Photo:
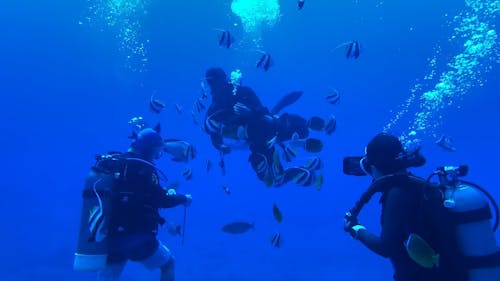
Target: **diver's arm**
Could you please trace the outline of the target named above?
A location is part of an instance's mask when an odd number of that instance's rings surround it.
[[[219,134],[210,134],[211,141],[213,146],[218,150],[221,151],[223,147],[223,143],[224,144],[222,136]]]
[[[209,108],[207,112],[207,116],[204,122],[204,129],[207,134],[209,134],[212,144],[217,150],[221,150],[221,148],[223,144],[223,138],[221,134],[220,133],[220,128],[215,124],[220,124],[221,122],[220,121],[215,119],[216,115],[217,109],[213,103]]]
[[[187,196],[182,194],[176,194],[172,195],[164,195],[160,203],[160,207],[163,208],[170,208],[185,204],[188,202]]]
[[[364,229],[359,230],[358,236],[358,240],[371,250],[376,253],[384,257],[390,257],[394,255],[402,242],[399,236],[401,232],[407,211],[406,212],[407,203],[404,199],[405,197],[402,188],[391,188],[386,196],[383,208],[382,217],[382,229],[380,237]]]
[[[176,193],[174,189],[168,190],[168,191],[163,188],[158,184],[156,188],[155,194],[154,196],[157,201],[157,207],[160,208],[170,208],[175,207],[179,205],[184,204],[184,205],[188,203],[188,199],[186,195],[182,194]]]
[[[244,104],[251,109],[254,114],[260,115],[264,115],[269,113],[269,110],[265,107],[262,104],[260,100],[256,94],[251,88],[247,87],[241,87],[238,89],[238,93],[239,97],[238,102],[240,102]]]

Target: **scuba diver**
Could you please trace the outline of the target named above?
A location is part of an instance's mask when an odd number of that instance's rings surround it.
[[[498,226],[498,208],[492,197],[481,186],[459,179],[467,173],[466,166],[455,167],[451,166],[439,167],[427,180],[413,175],[406,170],[411,167],[419,167],[424,165],[426,160],[420,153],[420,148],[410,151],[405,150],[398,137],[381,132],[368,143],[363,157],[344,157],[343,170],[345,174],[358,176],[371,175],[373,179],[372,184],[351,209],[344,216],[344,230],[372,251],[383,257],[390,259],[394,269],[394,280],[401,281],[449,281],[482,281],[497,279],[500,274],[500,252],[496,244],[494,232]],[[358,220],[358,216],[365,204],[377,193],[381,193],[380,203],[382,207],[380,236],[370,233]],[[492,229],[490,221],[492,215],[489,204],[484,198],[483,193],[487,197],[495,208],[496,220]],[[439,176],[439,183],[430,183],[433,176]]]
[[[181,205],[187,207],[192,203],[192,196],[188,194],[179,194],[173,189],[164,189],[160,184],[160,179],[165,179],[164,173],[154,166],[153,162],[161,157],[164,149],[164,141],[160,134],[160,125],[153,128],[145,128],[132,135],[133,140],[127,152],[123,153],[115,152],[95,157],[97,161],[87,179],[83,195],[83,205],[78,248],[75,254],[74,269],[80,271],[99,271],[99,281],[118,281],[128,260],[141,263],[150,270],[160,269],[160,281],[174,281],[174,258],[170,250],[157,239],[158,228],[166,222],[159,214],[159,208],[170,208]]]
[[[325,121],[318,117],[307,120],[298,115],[285,113],[278,115],[283,108],[295,102],[301,96],[302,92],[293,92],[287,95],[271,110],[265,107],[252,89],[242,85],[232,77],[231,82],[222,68],[211,68],[206,71],[205,79],[210,89],[212,101],[207,112],[204,124],[204,129],[210,136],[212,144],[223,155],[230,152],[232,146],[226,141],[239,141],[249,146],[250,153],[249,161],[258,178],[268,186],[275,184],[280,185],[290,180],[300,172],[311,175],[307,170],[302,168],[290,169],[284,169],[279,157],[279,153],[275,148],[275,144],[283,148],[283,153],[293,154],[295,152],[284,144],[292,140],[302,146],[309,152],[319,152],[322,148],[322,142],[314,138],[309,138],[309,129],[320,130],[325,126]],[[308,179],[302,182],[310,183]]]

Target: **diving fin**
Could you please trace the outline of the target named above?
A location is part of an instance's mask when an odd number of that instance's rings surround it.
[[[275,115],[279,113],[282,109],[288,106],[293,104],[302,96],[303,92],[301,91],[294,91],[287,94],[280,99],[276,105],[272,108],[271,113],[271,114]]]

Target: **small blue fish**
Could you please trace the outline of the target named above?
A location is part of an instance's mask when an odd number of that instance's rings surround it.
[[[453,144],[453,138],[449,136],[442,135],[440,139],[437,142],[436,140],[436,144],[445,150],[450,152],[454,152],[456,151],[456,147]]]
[[[298,10],[300,10],[304,7],[305,1],[306,0],[298,0],[297,4],[298,8]]]
[[[226,195],[230,195],[231,193],[231,191],[228,186],[224,183],[222,184],[222,188]]]
[[[325,95],[325,100],[326,98],[327,102],[333,105],[335,105],[339,104],[340,100],[340,96],[339,92],[335,89],[334,88],[331,92]]]
[[[255,229],[254,223],[252,223],[239,221],[237,222],[233,222],[225,225],[220,229],[224,232],[230,234],[242,234],[247,232],[252,229]]]
[[[182,176],[187,180],[191,180],[193,175],[192,170],[189,168],[185,168],[182,172]]]
[[[175,106],[176,112],[180,115],[182,115],[183,111],[181,106],[180,105],[176,103]]]
[[[212,163],[211,160],[207,159],[206,162],[206,171],[208,172],[210,171],[212,167]]]
[[[327,135],[331,135],[334,131],[335,133],[337,123],[334,115],[331,115],[325,126],[324,130]]]
[[[182,225],[171,222],[167,222],[167,231],[170,235],[175,236],[181,236],[182,234]]]
[[[221,151],[221,156],[219,162],[218,161],[218,166],[220,167],[222,175],[225,176],[226,174],[226,169],[224,155]]]
[[[202,103],[201,98],[198,98],[195,102],[195,106],[196,110],[198,113],[198,115],[202,111],[206,109],[206,106]]]
[[[191,111],[191,115],[193,123],[198,126],[199,124],[198,118],[197,117],[194,111]]]
[[[201,81],[200,84],[200,89],[201,93],[200,95],[201,99],[206,99],[208,96],[208,91],[207,87],[203,81]]]
[[[323,173],[319,173],[316,180],[315,185],[315,187],[318,191],[321,190],[322,186],[323,186],[324,178]]]
[[[281,239],[281,234],[278,232],[276,232],[271,236],[270,241],[273,247],[280,248],[282,242]]]
[[[279,223],[281,223],[283,220],[283,216],[281,211],[275,202],[273,205],[273,216],[275,220]]]

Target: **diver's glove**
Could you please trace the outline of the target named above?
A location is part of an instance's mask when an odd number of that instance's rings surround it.
[[[186,201],[183,205],[186,207],[189,207],[192,203],[192,195],[190,194],[185,194]]]
[[[236,115],[243,116],[247,116],[251,115],[253,111],[249,107],[242,103],[238,102],[233,106],[233,110]]]
[[[231,147],[229,147],[229,146],[225,144],[221,144],[218,149],[221,153],[225,154],[229,154],[231,151]]]
[[[351,236],[352,237],[357,240],[359,236],[359,232],[364,229],[366,229],[367,228],[360,224],[359,223],[357,219],[358,218],[353,217],[349,211],[344,217],[344,231],[348,232]]]

